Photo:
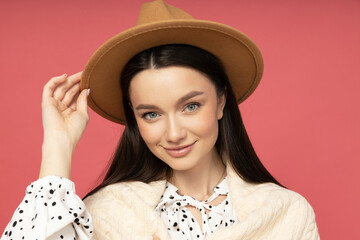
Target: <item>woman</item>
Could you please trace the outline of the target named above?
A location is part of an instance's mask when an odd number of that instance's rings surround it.
[[[244,35],[226,26],[215,23],[193,20],[184,12],[160,1],[156,1],[143,6],[137,26],[116,36],[103,45],[90,60],[84,72],[69,77],[63,76],[52,78],[44,87],[42,108],[44,132],[43,157],[39,180],[27,187],[27,194],[17,210],[4,233],[2,239],[97,239],[145,239],[151,237],[163,239],[319,239],[313,210],[303,197],[282,187],[263,166],[254,152],[243,125],[237,104],[247,98],[255,89],[261,77],[262,65],[261,55],[256,46]],[[102,116],[113,121],[126,124],[118,149],[103,182],[85,197],[83,202],[75,195],[74,186],[70,179],[71,156],[88,122],[87,104]],[[154,23],[149,22],[149,16],[154,16]],[[91,90],[87,99],[86,88]],[[146,14],[155,10],[157,14]]]

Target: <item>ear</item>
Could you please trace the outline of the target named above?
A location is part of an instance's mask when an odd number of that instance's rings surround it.
[[[223,116],[223,110],[225,106],[226,102],[226,91],[218,98],[217,117],[219,121]]]

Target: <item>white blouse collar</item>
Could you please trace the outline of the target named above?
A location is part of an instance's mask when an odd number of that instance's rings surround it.
[[[187,196],[180,194],[177,192],[178,188],[172,184],[168,181],[167,181],[164,194],[162,195],[159,203],[155,209],[157,211],[159,211],[159,207],[165,205],[167,206],[174,205],[174,207],[178,206],[189,205],[195,205],[195,207],[200,205],[203,206],[203,204],[213,201],[216,197],[222,194],[226,195],[228,194],[228,190],[227,179],[225,176],[222,181],[214,188],[214,192],[207,200],[203,201],[199,201],[193,198],[194,197]]]

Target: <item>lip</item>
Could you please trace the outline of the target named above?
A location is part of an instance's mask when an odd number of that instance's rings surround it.
[[[194,143],[187,145],[170,148],[167,148],[163,147],[165,150],[170,156],[178,158],[178,157],[182,157],[186,155],[191,151],[193,147],[196,142],[196,140]]]

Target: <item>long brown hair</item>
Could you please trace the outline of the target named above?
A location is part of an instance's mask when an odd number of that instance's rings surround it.
[[[206,75],[214,85],[219,96],[226,92],[226,102],[223,112],[223,116],[219,121],[219,134],[215,146],[220,156],[224,154],[228,154],[230,162],[241,178],[248,182],[257,183],[271,182],[282,186],[266,169],[260,161],[252,146],[244,126],[238,106],[234,94],[227,76],[221,63],[215,56],[208,52],[199,48],[193,46],[181,44],[172,44],[154,47],[141,52],[132,58],[123,69],[120,80],[123,98],[123,106],[125,114],[126,123],[125,128],[116,151],[105,175],[103,182],[85,196],[84,199],[98,191],[102,188],[111,184],[128,181],[139,181],[147,183],[169,177],[172,170],[169,166],[159,159],[148,149],[139,132],[133,111],[130,105],[129,90],[130,83],[133,77],[138,73],[144,70],[153,68],[157,69],[169,66],[183,66],[192,68]]]

